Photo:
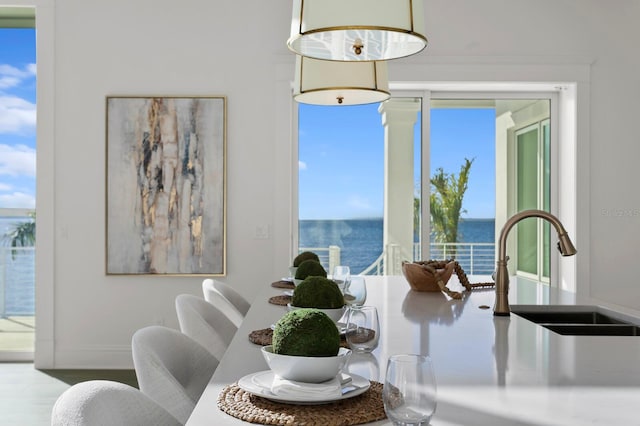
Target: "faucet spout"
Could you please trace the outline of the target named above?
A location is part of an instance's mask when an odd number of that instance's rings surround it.
[[[510,309],[508,300],[509,282],[509,276],[507,264],[509,258],[506,254],[506,243],[509,232],[513,226],[523,219],[531,217],[537,217],[548,221],[553,225],[557,233],[559,240],[557,246],[562,256],[570,256],[575,255],[577,251],[562,224],[557,217],[547,212],[540,210],[525,210],[515,214],[509,218],[502,228],[499,239],[499,244],[498,259],[496,263],[495,288],[496,298],[494,308],[494,315],[499,316],[510,316]]]

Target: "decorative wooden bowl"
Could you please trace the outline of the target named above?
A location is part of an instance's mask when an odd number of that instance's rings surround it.
[[[447,283],[455,269],[456,261],[450,261],[444,265],[444,269],[437,269],[433,267],[427,262],[402,262],[402,268],[403,274],[409,283],[412,290],[423,292],[440,292],[445,290],[438,285],[438,280],[442,281],[444,287]]]

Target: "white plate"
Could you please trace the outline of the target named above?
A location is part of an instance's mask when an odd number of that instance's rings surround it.
[[[310,399],[304,396],[300,397],[283,397],[273,394],[270,389],[274,378],[274,373],[270,370],[266,370],[247,375],[241,378],[238,382],[238,386],[242,389],[255,395],[274,401],[292,404],[305,405],[310,405],[327,403],[351,398],[361,394],[368,390],[370,386],[370,381],[362,376],[356,375],[351,375],[352,380],[343,386],[343,391],[355,387],[355,390],[350,390],[337,398],[330,396],[324,397],[320,396]]]

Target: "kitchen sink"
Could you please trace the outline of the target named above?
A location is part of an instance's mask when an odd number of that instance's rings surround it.
[[[600,324],[596,325],[590,324],[538,324],[550,330],[562,335],[572,335],[576,336],[580,335],[585,336],[640,336],[640,327],[628,324]]]
[[[512,312],[535,323],[581,324],[624,324],[625,322],[611,317],[602,313],[593,311],[577,312],[515,312],[512,308]]]
[[[640,320],[597,306],[579,305],[511,305],[512,313],[562,335],[589,336],[640,336]]]

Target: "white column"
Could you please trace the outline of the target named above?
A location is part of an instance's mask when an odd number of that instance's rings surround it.
[[[513,134],[513,128],[515,124],[512,118],[511,111],[508,110],[496,117],[495,122],[495,180],[496,184],[495,199],[495,241],[499,241],[499,238],[502,227],[509,217],[515,210],[513,194],[517,193],[514,185],[515,179],[510,179],[514,174],[515,154],[514,150],[510,148],[509,133]],[[496,249],[496,260],[498,254]],[[510,145],[513,146],[513,140]]]
[[[420,100],[412,98],[394,98],[382,103],[378,110],[382,117],[382,121],[385,131],[384,197],[384,212],[383,245],[385,250],[384,269],[386,275],[397,275],[402,274],[398,264],[391,259],[387,247],[393,243],[399,246],[405,259],[411,261],[413,256],[413,210],[414,188],[414,127],[420,107]]]

